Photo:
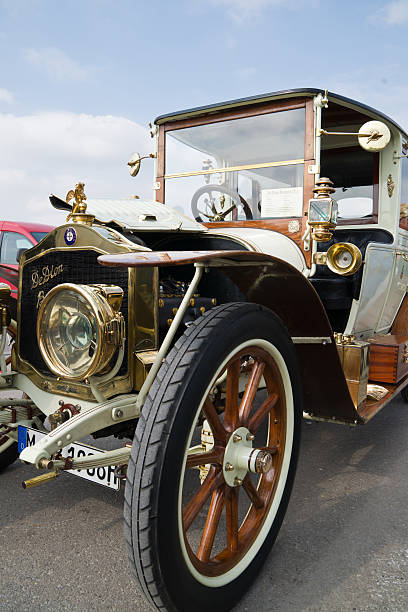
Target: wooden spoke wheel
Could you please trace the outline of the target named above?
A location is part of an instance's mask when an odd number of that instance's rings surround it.
[[[143,409],[133,444],[125,498],[125,518],[130,557],[139,580],[150,601],[159,609],[178,610],[229,610],[254,580],[277,534],[285,513],[295,472],[298,451],[301,410],[300,389],[296,358],[290,338],[278,318],[270,311],[257,305],[237,303],[220,306],[189,327],[164,362]]]
[[[260,342],[253,344],[249,341],[233,352],[219,378],[226,374],[223,394],[225,409],[223,417],[219,416],[209,393],[204,400],[196,426],[205,416],[215,442],[212,450],[200,452],[187,452],[186,467],[189,472],[184,474],[182,501],[182,532],[188,557],[194,568],[204,576],[212,577],[224,575],[223,581],[248,552],[255,554],[254,545],[265,524],[282,473],[286,442],[292,444],[293,422],[288,423],[288,418],[283,377],[268,347]],[[266,385],[263,401],[254,408],[257,391]],[[202,485],[194,469],[201,466],[201,470],[208,473]],[[223,512],[225,513],[225,529],[220,525]],[[200,542],[194,542],[198,531]],[[218,546],[214,545],[218,535]]]

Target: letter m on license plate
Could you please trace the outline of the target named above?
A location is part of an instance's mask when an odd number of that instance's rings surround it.
[[[67,472],[88,480],[92,481],[115,490],[119,490],[120,486],[120,481],[115,475],[115,470],[114,466],[103,467],[75,470],[67,470]],[[74,459],[78,459],[94,455],[103,455],[105,451],[80,443],[73,443],[62,450],[62,456]],[[35,445],[41,438],[45,437],[46,434],[37,430],[19,425],[18,430],[18,450],[20,454],[25,447]]]

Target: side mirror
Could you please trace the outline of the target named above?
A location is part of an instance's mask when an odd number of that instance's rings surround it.
[[[152,158],[156,158],[157,157],[155,153],[152,153],[145,156],[140,156],[140,154],[138,153],[134,153],[126,164],[129,166],[129,172],[132,177],[135,177],[139,172],[141,164],[142,159]]]
[[[17,250],[16,260],[19,264],[21,257],[26,250],[29,250],[26,248],[21,248]]]
[[[383,150],[389,143],[391,135],[389,129],[385,123],[378,121],[369,121],[362,125],[358,134],[358,140],[361,147],[370,152],[377,152]]]
[[[323,129],[320,129],[319,135],[338,136],[357,136],[361,147],[370,152],[378,152],[386,148],[390,140],[391,136],[390,130],[385,123],[379,121],[373,120],[362,125],[358,132],[330,132]]]

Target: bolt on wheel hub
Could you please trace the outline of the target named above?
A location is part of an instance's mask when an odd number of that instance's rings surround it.
[[[271,452],[261,449],[253,448],[253,442],[254,436],[246,427],[239,427],[232,434],[226,446],[223,463],[223,473],[226,483],[230,486],[240,486],[248,472],[259,474],[265,474],[272,469],[273,460]]]

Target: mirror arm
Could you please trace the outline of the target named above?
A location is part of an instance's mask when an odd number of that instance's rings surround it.
[[[139,157],[137,161],[133,162],[127,162],[127,165],[131,166],[134,165],[144,159],[153,158],[153,159],[157,158],[157,154],[155,153],[150,153],[150,154],[140,157]]]
[[[319,135],[352,135],[365,137],[369,137],[373,138],[382,136],[378,133],[379,132],[372,134],[373,133],[345,132],[330,132],[323,129],[320,129],[320,131]]]

